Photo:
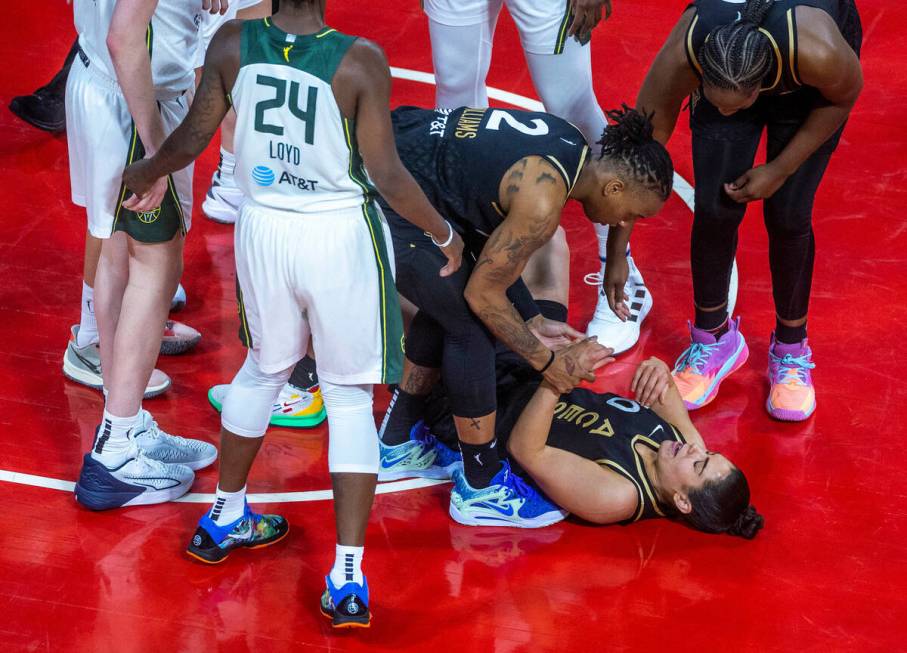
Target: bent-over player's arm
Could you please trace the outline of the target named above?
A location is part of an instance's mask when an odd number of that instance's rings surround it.
[[[207,51],[202,79],[186,117],[169,136],[150,159],[144,159],[128,167],[124,173],[124,184],[140,198],[155,181],[187,166],[203,152],[213,137],[230,107],[228,94],[234,83],[239,69],[241,21],[233,20],[221,27],[212,40]]]
[[[449,247],[441,248],[451,262],[443,270],[452,274],[459,266],[462,243],[459,237],[431,204],[413,177],[401,162],[396,147],[389,109],[391,82],[389,68],[383,52],[376,43],[360,38],[352,45],[338,68],[332,83],[332,88],[344,115],[355,117],[356,139],[368,175],[381,195],[398,214],[432,236],[436,242],[442,243],[452,239]]]
[[[561,508],[589,521],[603,524],[619,522],[632,516],[638,501],[636,491],[615,474],[601,468],[597,463],[567,451],[548,446],[547,442],[555,407],[561,396],[550,386],[543,382],[520,415],[508,441],[508,449],[510,453],[549,497]]]
[[[693,7],[684,12],[654,60],[644,80],[636,101],[636,108],[645,114],[653,113],[654,138],[662,144],[666,144],[674,130],[683,102],[699,85],[699,79],[691,68],[686,55],[685,46],[686,32],[695,12]]]

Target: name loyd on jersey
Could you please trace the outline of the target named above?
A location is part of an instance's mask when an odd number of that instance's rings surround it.
[[[300,147],[283,142],[271,140],[269,144],[269,155],[270,159],[283,162],[290,165],[299,166],[301,159]],[[278,185],[287,184],[303,191],[316,191],[319,181],[295,175],[284,170],[277,180]],[[274,173],[261,175],[253,173],[253,178],[260,186],[269,186],[274,183],[275,177]],[[258,166],[256,170],[266,167]]]

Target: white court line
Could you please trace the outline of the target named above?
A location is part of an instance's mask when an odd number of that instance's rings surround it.
[[[333,495],[331,490],[313,490],[315,491],[263,493],[248,494],[248,502],[255,503],[301,502],[331,500]],[[72,492],[75,486],[74,482],[4,470],[0,470],[0,481]],[[488,87],[488,97],[531,111],[544,111],[544,106],[540,101],[492,87]],[[376,494],[382,494],[429,487],[449,482],[445,480],[419,479],[407,480],[378,484]],[[390,67],[391,75],[395,78],[434,85],[435,79],[433,74],[402,68]],[[693,188],[687,181],[675,172],[674,177],[674,190],[692,212],[693,209]],[[176,500],[177,502],[198,503],[209,503],[214,501],[214,494],[190,493]],[[732,295],[736,297],[737,275],[736,260],[732,272]]]

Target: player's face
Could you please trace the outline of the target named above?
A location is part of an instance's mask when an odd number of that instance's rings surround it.
[[[612,180],[604,186],[603,190],[590,201],[583,201],[584,212],[590,220],[596,223],[614,226],[631,226],[636,220],[654,216],[660,211],[665,202],[655,193],[643,188],[628,187],[622,182]]]
[[[721,114],[725,116],[729,116],[741,110],[748,108],[754,104],[759,96],[759,88],[755,87],[752,91],[746,92],[719,88],[708,84],[703,84],[703,92],[707,100],[718,109]]]
[[[732,471],[734,467],[731,462],[720,453],[707,451],[698,445],[680,443],[673,440],[661,443],[656,460],[656,467],[662,491],[668,495],[673,495],[676,491],[685,495],[691,491],[702,487],[705,483],[719,481]]]

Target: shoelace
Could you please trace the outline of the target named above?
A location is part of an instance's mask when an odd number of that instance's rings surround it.
[[[183,437],[164,433],[160,429],[156,421],[152,417],[150,426],[144,431],[142,435],[145,436],[145,434],[152,439],[165,439],[175,445],[192,449],[200,448],[195,443]]]
[[[786,354],[782,357],[777,356],[771,352],[768,353],[773,364],[778,365],[774,383],[782,383],[789,380],[794,380],[801,385],[806,385],[806,377],[807,371],[814,368],[815,364],[810,361],[806,353],[800,356],[795,357],[790,354]]]
[[[703,366],[707,363],[710,356],[714,350],[718,347],[718,343],[710,344],[692,343],[689,348],[682,353],[675,363],[674,372],[679,373],[691,369],[697,374],[701,374]]]
[[[504,485],[514,490],[517,495],[523,498],[527,498],[534,494],[532,490],[519,476],[515,475],[508,469],[507,479]]]

